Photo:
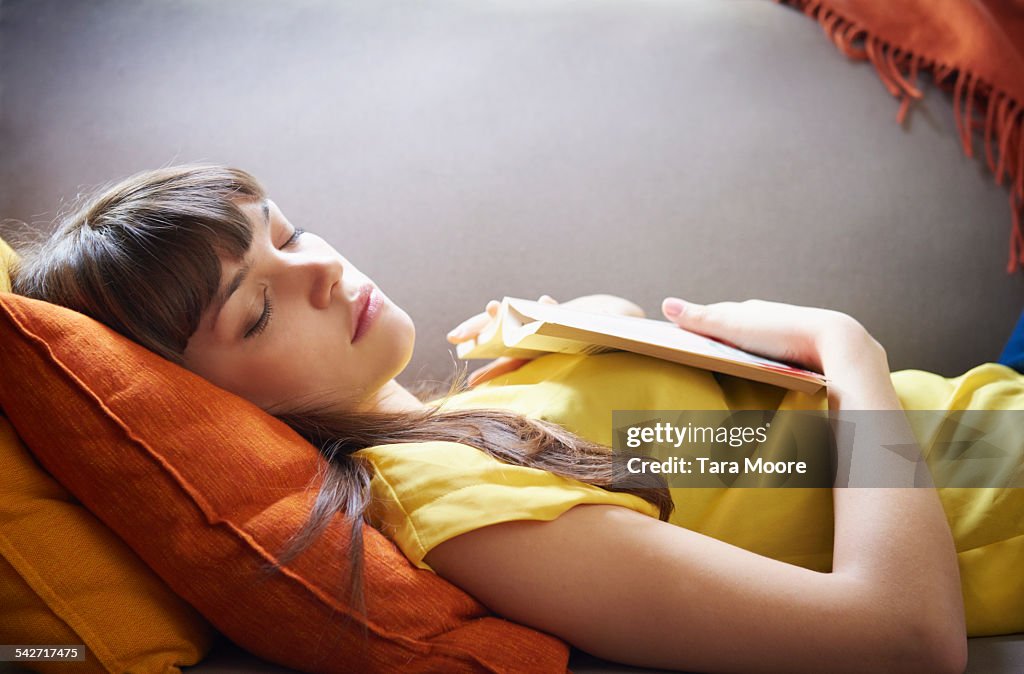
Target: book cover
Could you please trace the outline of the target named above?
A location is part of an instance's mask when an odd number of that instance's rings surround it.
[[[680,327],[668,321],[598,313],[506,296],[494,320],[475,338],[456,345],[457,356],[462,359],[477,359],[502,357],[531,358],[544,353],[598,353],[616,350],[629,351],[708,370],[745,378],[808,393],[814,393],[827,384],[825,377],[821,374],[747,352]]]

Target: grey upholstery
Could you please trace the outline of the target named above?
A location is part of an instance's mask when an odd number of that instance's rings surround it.
[[[967,674],[1018,674],[1024,670],[1024,637],[1017,635],[969,639],[969,654]],[[227,642],[219,645],[202,664],[185,670],[189,674],[234,674],[244,672],[248,674],[282,674],[295,671],[275,666],[257,659]],[[654,674],[663,670],[629,666],[603,660],[576,649],[572,649],[568,666],[574,674],[617,674],[642,673]]]
[[[858,317],[888,349],[893,368],[919,368],[952,375],[996,356],[1024,301],[1024,276],[1004,273],[1010,220],[1006,189],[958,148],[949,97],[931,87],[903,130],[894,121],[897,106],[867,63],[850,63],[807,17],[764,0],[666,2],[609,0],[406,1],[194,4],[7,0],[3,19],[4,133],[0,217],[43,222],[79,188],[166,163],[200,159],[237,164],[258,174],[293,221],[323,235],[412,315],[418,326],[417,351],[402,383],[451,373],[445,333],[457,319],[481,311],[490,297],[615,293],[635,300],[653,317],[667,292],[702,302],[753,297],[833,307]]]
[[[206,160],[238,165],[258,175],[292,222],[324,236],[412,316],[417,326],[417,352],[400,382],[448,378],[454,366],[444,336],[449,327],[505,294],[535,298],[544,292],[562,300],[589,293],[612,293],[635,300],[654,318],[666,293],[704,302],[755,297],[838,309],[856,316],[887,348],[893,369],[920,368],[951,376],[996,357],[1024,302],[1024,276],[1004,273],[1010,220],[1006,189],[995,186],[982,161],[966,158],[957,144],[950,97],[931,86],[903,129],[894,122],[897,107],[868,64],[848,62],[807,17],[764,0],[670,2],[662,0],[376,0],[369,2],[234,0],[216,3],[6,0],[0,23],[3,151],[0,155],[0,216],[45,227],[63,197],[137,170],[183,161]],[[971,672],[1024,671],[1024,636],[972,641]],[[190,672],[255,671],[253,661],[227,648]],[[632,671],[575,653],[572,662],[577,672]],[[17,223],[3,222],[0,236],[17,231]]]

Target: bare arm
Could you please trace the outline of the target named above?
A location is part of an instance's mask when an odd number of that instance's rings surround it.
[[[842,488],[834,490],[835,527],[833,573],[853,579],[884,614],[880,628],[898,630],[902,622],[920,631],[915,638],[951,663],[951,671],[962,671],[966,666],[966,630],[960,578],[953,538],[935,488],[913,488],[914,466],[909,462],[891,465],[891,478],[906,488]],[[902,410],[891,381],[887,360],[880,346],[873,340],[834,351],[824,365],[832,380],[829,390],[829,407],[834,410]],[[870,438],[872,446],[855,446],[854,452],[885,452],[878,444],[908,444],[916,441],[906,422],[902,428],[886,428],[884,423],[876,426],[890,436]]]
[[[438,573],[468,591],[502,616],[550,632],[600,657],[636,665],[707,671],[789,672],[890,671],[959,672],[965,667],[966,643],[960,587],[952,539],[935,491],[927,488],[886,489],[835,489],[835,544],[833,572],[825,574],[779,562],[618,506],[578,505],[551,522],[519,521],[490,526],[450,539],[431,550],[425,559]],[[722,316],[734,321],[728,332],[731,341],[770,356],[799,361],[793,348],[802,353],[806,365],[822,368],[831,380],[830,403],[833,409],[899,409],[883,349],[854,321],[827,316],[814,344],[803,343],[772,354],[749,343],[774,330],[792,330],[793,321],[810,315],[777,313],[777,305],[758,307],[771,310],[771,318],[757,321],[758,331],[745,331],[728,312],[714,316],[694,311],[686,327],[713,335]]]

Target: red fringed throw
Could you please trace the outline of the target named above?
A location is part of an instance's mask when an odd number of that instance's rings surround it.
[[[919,72],[929,69],[935,82],[945,89],[953,89],[954,112],[961,141],[967,156],[974,157],[972,132],[982,128],[985,159],[999,186],[1008,175],[1012,224],[1007,274],[1024,266],[1024,0],[774,0],[793,7],[817,20],[828,36],[845,55],[856,60],[870,60],[889,93],[902,99],[896,121],[902,123],[913,100],[923,97],[916,80]]]

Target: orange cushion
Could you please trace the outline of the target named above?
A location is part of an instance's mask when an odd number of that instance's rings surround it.
[[[348,562],[347,525],[338,516],[321,539],[280,574],[267,575],[265,566],[305,521],[319,484],[320,454],[291,429],[253,405],[160,358],[83,315],[42,302],[0,292],[0,404],[36,458],[86,506],[119,535],[178,593],[237,644],[264,658],[300,670],[322,672],[381,671],[433,672],[508,671],[566,672],[568,645],[555,637],[493,616],[479,602],[438,576],[414,567],[380,532],[366,526],[365,590],[369,620],[353,615],[345,601]]]
[[[165,585],[129,548],[38,466],[4,417],[0,415],[0,644],[84,644],[87,660],[70,666],[74,672],[179,672],[178,667],[197,663],[209,649],[212,633],[209,624]],[[39,672],[60,672],[69,670],[68,663],[36,663],[32,667]]]

